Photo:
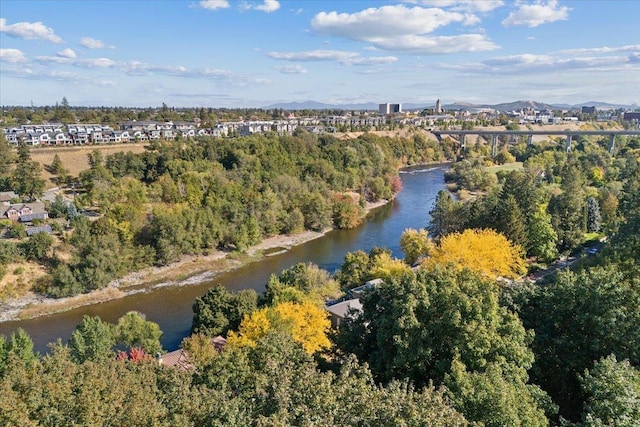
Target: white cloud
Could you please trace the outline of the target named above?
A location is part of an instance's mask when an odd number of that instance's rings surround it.
[[[116,47],[112,46],[107,46],[103,41],[89,37],[82,37],[80,40],[80,44],[84,47],[90,49],[101,49],[108,48],[113,49]]]
[[[231,7],[230,6],[228,0],[201,0],[199,3],[200,7],[211,10],[222,9]]]
[[[270,83],[266,79],[248,75],[238,74],[228,70],[207,68],[201,69],[191,69],[184,66],[158,65],[149,64],[138,61],[127,61],[129,62],[119,64],[118,67],[127,74],[133,76],[143,76],[157,74],[188,78],[198,78],[222,81],[229,83],[236,86],[245,86],[249,84],[261,84]]]
[[[107,58],[85,58],[87,59],[60,55],[61,51],[57,56],[39,56],[35,57],[35,60],[43,64],[50,63],[66,64],[84,68],[94,69],[95,68],[111,68],[116,66],[117,62]]]
[[[462,22],[469,18],[463,14],[454,12],[448,12],[441,9],[433,8],[428,9],[419,7],[408,8],[403,5],[396,5],[377,8],[370,8],[353,14],[332,12],[320,12],[311,21],[312,28],[319,33],[356,40],[367,41],[373,37],[390,37],[414,34],[422,34],[429,33],[440,27],[456,22]]]
[[[617,47],[611,47],[589,48],[572,49],[562,50],[557,53],[561,54],[573,55],[578,54],[596,54],[605,53],[628,52],[640,52],[640,44],[636,45],[629,45]]]
[[[54,30],[46,26],[41,22],[36,22],[32,23],[28,22],[19,22],[8,26],[5,18],[0,18],[0,33],[5,33],[10,36],[30,40],[46,40],[55,43],[63,43],[62,39],[54,33]]]
[[[268,13],[272,13],[280,8],[280,4],[278,0],[263,0],[261,4],[248,3],[248,1],[244,1],[240,4],[240,8],[244,10],[255,10],[262,11]]]
[[[420,0],[419,3],[426,6],[444,8],[451,8],[454,10],[460,10],[475,11],[483,13],[492,11],[493,10],[504,5],[504,1],[500,0]]]
[[[77,57],[76,53],[71,49],[69,48],[67,48],[59,52],[57,52],[57,56],[61,57],[66,58],[72,59]]]
[[[392,63],[399,59],[393,56],[375,57],[362,57],[358,52],[330,50],[314,50],[312,51],[290,52],[270,52],[266,55],[273,59],[297,62],[328,61],[334,61],[344,65],[376,65]]]
[[[289,65],[278,67],[275,69],[284,74],[305,74],[308,72],[305,68],[298,64],[293,64],[295,65]]]
[[[367,9],[353,14],[332,12],[320,12],[312,19],[311,26],[318,33],[371,43],[374,48],[398,52],[408,52],[422,54],[439,54],[461,52],[471,52],[493,50],[499,47],[482,34],[464,34],[452,36],[426,36],[441,27],[456,23],[466,26],[480,23],[479,18],[475,14],[446,11],[438,8],[408,7],[401,5]],[[467,3],[463,1],[443,1],[444,5]],[[491,2],[495,5],[499,2]]]
[[[27,59],[23,52],[17,49],[7,48],[0,48],[0,60],[11,63],[19,63],[26,62]]]
[[[263,11],[269,13],[273,12],[279,9],[280,5],[279,1],[275,0],[264,0],[263,4],[256,7],[254,8],[257,10]]]
[[[568,19],[569,8],[565,6],[559,7],[557,0],[549,0],[546,4],[539,2],[531,5],[521,4],[516,12],[511,12],[507,18],[501,23],[505,26],[518,26],[525,25],[531,27],[536,27],[543,24]]]
[[[440,64],[435,67],[446,69],[450,69],[469,74],[496,75],[512,75],[541,74],[548,75],[553,72],[583,70],[606,72],[635,69],[640,70],[637,64],[640,57],[640,47],[626,46],[615,48],[598,48],[569,51],[561,51],[545,54],[524,54],[495,57],[476,63],[470,63],[458,65],[450,65]]]
[[[370,40],[377,48],[394,51],[421,54],[441,54],[463,52],[469,52],[488,51],[498,49],[498,46],[482,34],[465,34],[454,36],[430,36],[410,35],[388,39],[382,38]]]

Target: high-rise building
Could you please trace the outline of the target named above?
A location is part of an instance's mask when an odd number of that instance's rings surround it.
[[[386,115],[394,113],[401,113],[402,111],[402,104],[394,104],[387,103],[383,104],[379,104],[379,114],[384,115]]]
[[[442,113],[442,107],[440,99],[437,99],[435,107],[435,113]]]

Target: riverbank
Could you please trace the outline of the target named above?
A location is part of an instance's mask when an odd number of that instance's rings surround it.
[[[93,305],[166,286],[185,286],[198,284],[211,279],[217,275],[236,269],[244,265],[261,260],[266,256],[270,256],[289,250],[293,247],[324,236],[330,229],[321,232],[307,231],[298,234],[273,236],[248,249],[245,253],[214,251],[206,255],[185,255],[178,261],[167,266],[151,267],[130,273],[125,276],[110,282],[105,288],[88,293],[59,299],[49,298],[31,292],[22,297],[0,302],[0,322],[29,319],[66,311],[85,306]],[[365,209],[366,213],[389,202],[391,200],[382,200],[375,203],[368,203]]]

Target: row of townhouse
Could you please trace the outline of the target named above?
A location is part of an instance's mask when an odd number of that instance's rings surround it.
[[[380,116],[366,116],[362,117],[350,116],[330,116],[326,117],[321,117],[320,122],[326,126],[356,126],[360,127],[363,126],[375,127],[380,126],[385,124],[385,118]]]
[[[203,136],[225,137],[231,135],[247,135],[272,132],[291,135],[299,126],[315,130],[322,129],[329,132],[335,131],[336,127],[341,125],[374,127],[384,124],[384,119],[380,117],[366,117],[334,116],[319,118],[300,118],[280,120],[223,122],[209,128],[199,128],[195,123],[187,122],[129,121],[119,124],[119,130],[99,124],[65,124],[25,125],[4,129],[5,136],[8,143],[15,145],[22,144],[34,146],[47,145],[73,145],[142,142],[162,139],[167,140],[173,140],[179,137],[188,138]]]

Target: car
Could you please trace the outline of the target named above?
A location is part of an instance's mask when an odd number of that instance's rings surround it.
[[[588,253],[592,255],[596,254],[599,250],[599,248],[595,247],[588,249]]]

